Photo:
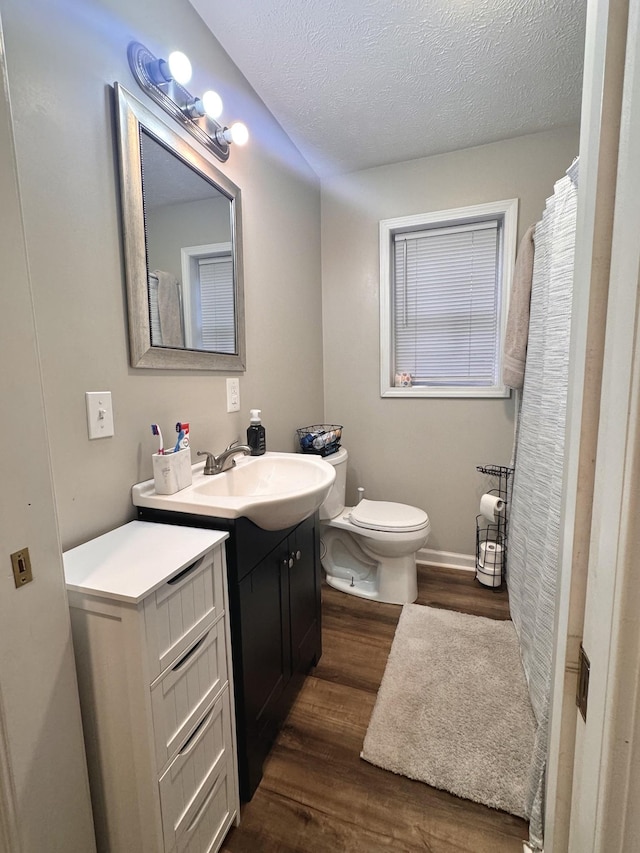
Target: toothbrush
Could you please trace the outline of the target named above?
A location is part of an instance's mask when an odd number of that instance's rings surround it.
[[[164,455],[165,451],[164,450],[163,440],[161,430],[157,424],[151,424],[151,430],[153,435],[159,436],[159,442],[158,455]]]
[[[177,422],[175,427],[178,437],[174,450],[174,452],[178,452],[178,451],[189,447],[189,423]]]

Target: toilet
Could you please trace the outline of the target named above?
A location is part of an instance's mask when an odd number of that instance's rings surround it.
[[[363,499],[354,507],[345,507],[346,476],[348,453],[344,447],[337,452],[323,460],[335,466],[336,478],[331,491],[320,508],[321,532],[321,562],[329,585],[346,593],[387,603],[404,604],[413,602],[417,597],[416,553],[427,541],[430,531],[430,522],[426,513],[418,508],[398,503]]]

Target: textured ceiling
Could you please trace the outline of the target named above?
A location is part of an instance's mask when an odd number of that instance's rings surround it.
[[[191,0],[192,5],[318,174],[325,175],[401,161],[472,146],[579,121],[586,0],[235,0]]]

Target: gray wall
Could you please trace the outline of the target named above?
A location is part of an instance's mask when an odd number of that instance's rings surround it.
[[[295,427],[321,420],[323,407],[320,262],[320,185],[286,136],[186,0],[60,0],[0,0],[17,145],[17,160],[33,292],[59,525],[63,548],[71,547],[133,518],[130,485],[151,476],[151,454],[156,447],[149,425],[157,421],[168,433],[177,420],[190,422],[193,449],[220,450],[246,430],[249,407],[262,408],[269,449],[293,450]],[[225,120],[245,120],[252,136],[247,146],[233,149],[228,163],[217,166],[242,189],[248,368],[240,380],[241,413],[226,414],[225,376],[221,374],[139,370],[129,368],[121,235],[119,217],[111,85],[116,79],[158,114],[162,112],[138,89],[126,62],[127,44],[138,39],[157,55],[166,56],[170,49],[183,49],[190,57],[195,71],[189,89],[198,95],[211,86],[218,89],[225,103]],[[84,392],[94,390],[112,390],[116,432],[113,438],[90,442],[87,437]],[[283,240],[301,249],[283,253]]]
[[[565,128],[447,154],[354,173],[322,183],[322,266],[325,396],[325,419],[345,426],[344,443],[350,453],[347,500],[354,501],[356,486],[364,486],[368,497],[409,503],[426,510],[433,526],[427,548],[470,555],[475,547],[475,519],[479,498],[487,485],[474,468],[483,463],[509,464],[513,440],[514,400],[468,399],[381,399],[379,392],[379,220],[517,197],[519,201],[519,237],[542,213],[545,201],[578,152],[578,128]]]
[[[181,249],[190,246],[198,246],[219,243],[231,243],[231,232],[229,202],[225,199],[208,199],[180,204],[166,205],[145,213],[147,224],[147,247],[149,270],[157,269],[170,272],[182,282]]]

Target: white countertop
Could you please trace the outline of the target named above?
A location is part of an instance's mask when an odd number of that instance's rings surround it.
[[[134,521],[65,552],[63,558],[66,586],[68,590],[127,602],[138,603],[174,575],[194,562],[214,546],[228,538],[228,533],[206,529],[141,521]]]

